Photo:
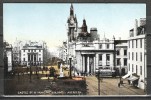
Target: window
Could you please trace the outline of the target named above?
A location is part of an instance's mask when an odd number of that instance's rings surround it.
[[[30,51],[33,52],[33,50]]]
[[[136,41],[136,49],[137,47],[137,39]]]
[[[136,66],[136,75],[138,70],[137,68],[137,64]]]
[[[34,61],[36,61],[36,55],[34,55]]]
[[[132,48],[134,48],[134,40],[132,40]]]
[[[108,45],[107,43],[106,48],[109,49],[109,44]]]
[[[117,55],[120,55],[120,50],[117,50]]]
[[[102,61],[102,54],[99,54],[99,61]]]
[[[25,50],[24,51],[25,53]]]
[[[25,61],[25,58],[22,60]]]
[[[129,65],[129,72],[130,70],[130,63]]]
[[[120,64],[120,58],[117,58],[117,66],[121,65]]]
[[[144,39],[144,47],[146,50],[146,39]]]
[[[124,54],[126,57],[127,53],[127,50],[124,50]]]
[[[132,72],[134,72],[134,68],[132,63]]]
[[[99,48],[102,49],[102,44],[101,45],[100,43]]]
[[[130,59],[130,51],[129,53],[129,61]]]
[[[30,55],[28,55],[28,61],[30,61]]]
[[[99,60],[98,65],[102,66],[102,54],[99,54]]]
[[[137,60],[137,52],[136,54],[136,62]]]
[[[129,44],[129,49],[130,47],[130,41],[128,42]]]
[[[41,58],[39,58],[39,61],[41,61]]]
[[[124,66],[127,66],[127,58],[124,58]]]
[[[140,66],[140,75],[142,75],[142,66]]]
[[[109,66],[110,66],[110,54],[106,54],[106,65]]]
[[[134,60],[134,53],[132,51],[132,60]]]
[[[27,51],[30,52],[30,50]]]
[[[142,51],[140,54],[140,61],[142,61]]]
[[[142,39],[140,39],[140,48],[142,48]]]
[[[31,55],[31,61],[33,61],[33,55]]]
[[[36,52],[36,50],[33,51]]]
[[[109,61],[110,61],[110,54],[106,54],[106,60]]]
[[[38,51],[41,52],[41,50]]]

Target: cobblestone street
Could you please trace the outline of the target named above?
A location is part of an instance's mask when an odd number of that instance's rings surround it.
[[[143,95],[147,94],[143,91],[145,90],[139,89],[139,88],[128,85],[128,82],[126,81],[124,81],[124,84],[119,87],[118,88],[119,78],[115,78],[107,77],[108,78],[103,78],[103,79],[100,83],[100,95]],[[87,78],[86,76],[86,80],[88,87],[87,87],[88,89],[88,94],[86,95],[98,95],[98,81],[96,77],[92,76],[88,76]]]

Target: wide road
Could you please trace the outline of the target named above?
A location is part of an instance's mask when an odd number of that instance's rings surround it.
[[[119,87],[118,88],[119,78],[115,78],[107,77],[108,78],[103,78],[103,79],[100,83],[100,95],[145,95],[145,94],[144,90],[128,85],[128,82],[126,81],[124,81],[124,84]],[[92,76],[88,76],[87,75],[86,80],[88,87],[88,95],[98,95],[98,81],[96,77]]]

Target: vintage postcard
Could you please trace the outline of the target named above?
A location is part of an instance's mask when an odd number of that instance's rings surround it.
[[[90,96],[100,96],[113,95],[117,96],[122,95],[146,95],[147,74],[146,59],[146,4],[136,3],[138,4],[120,3],[3,3],[3,15],[4,59],[4,95],[35,95],[54,96],[58,95],[65,96],[71,95]]]

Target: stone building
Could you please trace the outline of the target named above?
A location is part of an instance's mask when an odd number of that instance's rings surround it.
[[[29,44],[25,44],[21,50],[21,65],[30,66],[30,64],[32,65],[36,65],[34,66],[39,65],[43,65],[43,49],[42,44],[38,44],[37,42],[32,42]]]
[[[128,79],[132,82],[136,80],[138,79],[138,84],[137,86],[142,89],[145,89],[145,83],[147,75],[145,74],[147,73],[146,68],[146,35],[145,37],[146,33],[146,19],[142,18],[140,20],[140,25],[138,25],[138,21],[136,18],[134,28],[130,30],[130,35],[128,41],[128,56],[129,54],[128,63],[128,69],[129,73],[135,73],[136,76],[137,74],[137,78],[135,78],[135,80],[133,80],[130,78]],[[133,77],[133,75],[130,76]]]
[[[47,62],[48,57],[47,54],[48,52],[46,43],[43,41],[34,42],[30,41],[21,41],[17,40],[14,44],[13,51],[13,60],[15,65],[16,63],[16,66],[20,66],[18,65],[25,66],[29,66],[30,64],[35,65],[45,65]]]
[[[122,73],[121,74],[122,76],[126,74],[128,71],[128,66],[127,68],[128,64],[128,52],[127,54],[128,50],[127,51],[128,47],[128,43],[127,40],[115,40],[116,48],[116,68],[118,68],[118,71]]]
[[[76,68],[80,71],[78,72],[90,74],[95,74],[96,69],[100,69],[98,68],[104,69],[108,69],[113,70],[115,66],[114,65],[114,40],[102,39],[104,40],[98,40],[91,42],[80,42],[76,43],[77,47],[76,45],[76,57],[77,63]]]
[[[76,70],[79,73],[95,74],[96,69],[101,68],[103,68],[113,70],[115,66],[115,62],[114,60],[115,54],[114,39],[109,40],[104,37],[101,41],[97,32],[97,28],[93,27],[94,28],[90,28],[90,32],[88,32],[87,23],[86,24],[86,19],[83,19],[83,23],[81,27],[78,27],[78,21],[76,17],[76,15],[74,15],[74,9],[72,4],[71,3],[70,11],[70,15],[67,21],[68,25],[68,30],[67,34],[68,38],[67,45],[67,53],[68,65],[69,63],[69,58],[73,59],[72,60],[72,65]]]
[[[9,72],[12,71],[13,67],[13,56],[12,49],[12,45],[7,42],[4,42],[4,54],[5,52],[4,56],[5,54],[7,58],[7,66],[4,67],[7,67],[7,71]],[[5,56],[4,57],[5,59]]]

